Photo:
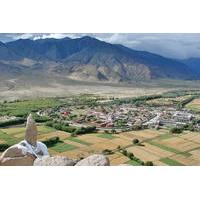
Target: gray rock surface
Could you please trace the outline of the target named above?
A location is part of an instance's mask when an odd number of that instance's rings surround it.
[[[92,155],[80,161],[75,165],[77,166],[109,166],[110,164],[109,160],[106,156],[99,154],[96,154]]]
[[[38,158],[35,160],[33,165],[36,166],[71,166],[75,165],[75,162],[72,160],[66,157],[62,156],[55,156],[51,157],[47,156],[45,156],[41,158]]]
[[[19,157],[4,157],[0,158],[0,166],[32,166],[35,159],[36,158],[31,155],[25,155],[27,156]]]

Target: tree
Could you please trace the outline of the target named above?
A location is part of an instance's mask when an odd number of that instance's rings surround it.
[[[122,148],[120,145],[116,148],[119,150],[123,149]]]
[[[135,155],[131,152],[127,152],[127,157],[131,159],[132,160],[134,156]]]
[[[143,164],[146,166],[153,166],[153,162],[152,161],[148,161]]]
[[[61,142],[59,137],[54,137],[50,138],[42,142],[48,147],[52,147],[53,146],[59,142]]]
[[[71,133],[72,138],[73,137],[77,137],[77,134],[75,133]]]
[[[109,155],[113,153],[112,150],[108,149],[105,149],[101,152],[105,155]]]
[[[178,134],[182,133],[183,129],[182,128],[174,127],[170,129],[170,132],[173,133]]]
[[[137,124],[139,125],[134,125],[132,126],[132,130],[136,130],[134,131],[141,130],[142,129],[142,125],[141,125]]]
[[[116,134],[117,133],[115,129],[112,129],[111,132],[112,134]]]
[[[0,144],[0,152],[3,151],[4,151],[11,146],[8,144]]]
[[[122,152],[123,155],[127,156],[127,152],[128,154],[127,150],[123,149]]]
[[[136,138],[134,139],[133,140],[133,144],[138,144],[139,142],[140,141]]]

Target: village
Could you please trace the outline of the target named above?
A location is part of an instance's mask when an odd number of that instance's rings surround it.
[[[124,104],[120,105],[98,105],[91,108],[87,106],[77,106],[61,107],[57,110],[53,109],[40,110],[37,114],[41,116],[49,116],[56,117],[61,120],[65,122],[78,127],[91,126],[96,126],[97,129],[102,130],[108,130],[125,131],[140,129],[153,128],[167,128],[178,127],[180,128],[186,125],[196,122],[194,126],[195,130],[200,130],[200,125],[199,121],[200,119],[200,115],[189,110],[185,108],[179,110],[174,106],[160,106],[156,107],[152,106],[144,105],[137,106],[133,104]]]
[[[191,94],[188,92],[174,93],[128,98],[105,98],[97,96],[85,95],[68,98],[47,98],[34,100],[30,100],[7,102],[1,103],[0,130],[0,153],[12,145],[16,144],[24,138],[24,132],[27,114],[30,113],[35,121],[38,128],[38,140],[49,145],[48,149],[51,155],[57,155],[66,156],[72,159],[79,159],[84,158],[94,153],[103,154],[109,157],[111,165],[128,164],[136,166],[149,164],[154,165],[200,165],[199,155],[200,148],[200,106],[200,98],[194,92]]]

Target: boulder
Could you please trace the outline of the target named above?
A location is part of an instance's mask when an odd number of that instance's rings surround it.
[[[20,166],[26,166],[33,165],[34,159],[49,155],[48,150],[45,144],[42,143],[37,141],[37,133],[38,135],[37,128],[35,122],[30,114],[27,119],[26,129],[25,136],[25,140],[22,141],[17,144],[13,145],[3,152],[0,158],[0,165]]]
[[[0,166],[32,166],[34,162],[35,159],[36,158],[31,155],[25,155],[27,156],[19,157],[9,157],[1,158],[0,161]]]
[[[33,165],[36,166],[71,166],[75,165],[75,162],[72,160],[66,157],[62,156],[55,156],[51,157],[47,156],[45,156],[41,158],[38,158],[35,160]]]
[[[82,160],[77,163],[76,166],[109,166],[110,164],[109,160],[106,156],[99,154],[95,154],[90,156]]]
[[[121,164],[119,165],[117,166],[132,166],[134,165],[126,164]]]

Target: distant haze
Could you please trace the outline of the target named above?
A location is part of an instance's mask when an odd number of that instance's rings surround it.
[[[84,36],[88,35],[107,42],[117,44],[121,44],[130,48],[138,50],[147,51],[154,53],[159,54],[166,57],[181,59],[185,59],[193,57],[200,57],[200,33],[159,33],[0,33],[0,41],[7,42],[19,39],[30,39],[37,40],[35,39],[54,38],[62,38],[66,37],[75,38]]]

